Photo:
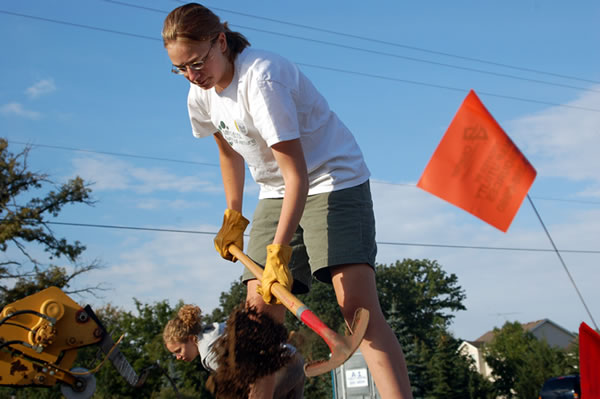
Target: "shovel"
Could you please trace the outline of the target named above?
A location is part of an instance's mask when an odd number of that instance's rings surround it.
[[[328,346],[331,352],[329,359],[325,360],[320,360],[305,364],[304,369],[306,376],[313,377],[330,371],[342,365],[358,348],[366,332],[369,320],[369,311],[361,307],[356,310],[350,330],[350,335],[341,336],[327,326],[307,307],[282,285],[276,282],[272,287],[271,292],[283,305],[308,327],[320,336]],[[238,248],[234,245],[230,245],[228,249],[230,253],[242,262],[260,282],[262,275],[262,268],[255,263]]]

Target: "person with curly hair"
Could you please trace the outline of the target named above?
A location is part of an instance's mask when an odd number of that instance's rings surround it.
[[[223,337],[227,329],[227,322],[206,324],[203,323],[201,310],[198,306],[187,304],[182,306],[175,317],[168,321],[163,330],[163,340],[167,349],[179,360],[190,362],[199,358],[203,367],[214,375],[220,367],[219,354],[217,350],[219,339]],[[286,343],[278,353],[285,353],[286,364],[275,372],[275,386],[274,399],[303,399],[305,375],[303,370],[304,360],[295,347]],[[251,387],[245,386],[240,389],[245,393]],[[227,391],[227,387],[220,387],[221,390]],[[237,381],[231,381],[233,386]],[[230,346],[226,342],[224,346]],[[212,389],[217,389],[213,385]]]

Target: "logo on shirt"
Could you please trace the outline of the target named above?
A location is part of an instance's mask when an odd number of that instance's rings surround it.
[[[246,126],[243,121],[239,120],[234,120],[234,124],[235,124],[237,130],[241,133],[245,135],[249,134]]]
[[[237,145],[248,146],[255,146],[256,142],[254,138],[247,138],[248,130],[245,124],[240,120],[234,120],[234,129],[230,128],[224,121],[220,121],[217,127],[220,132],[229,144],[234,148],[237,143]]]

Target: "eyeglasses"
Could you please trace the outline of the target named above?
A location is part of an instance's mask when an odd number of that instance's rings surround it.
[[[199,71],[203,69],[212,49],[215,42],[218,36],[210,40],[210,46],[205,56],[198,61],[188,64],[181,65],[177,66],[178,65],[172,65],[171,72],[178,75],[184,75],[188,73],[188,67],[194,71]]]

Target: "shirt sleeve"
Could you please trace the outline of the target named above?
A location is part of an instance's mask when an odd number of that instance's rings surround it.
[[[216,371],[218,366],[217,357],[217,353],[213,350],[213,346],[219,337],[224,334],[225,323],[215,323],[205,328],[198,336],[198,347],[202,365],[207,371]]]
[[[200,138],[209,136],[217,132],[218,130],[212,122],[208,111],[209,107],[207,102],[208,100],[207,96],[203,96],[196,90],[200,89],[192,85],[191,84],[187,100],[188,112],[192,128],[192,132],[195,137]]]
[[[300,138],[298,116],[298,112],[295,99],[297,92],[294,87],[294,82],[259,78],[250,86],[251,94],[251,101],[249,102],[250,112],[253,118],[254,124],[269,147],[279,142]]]

